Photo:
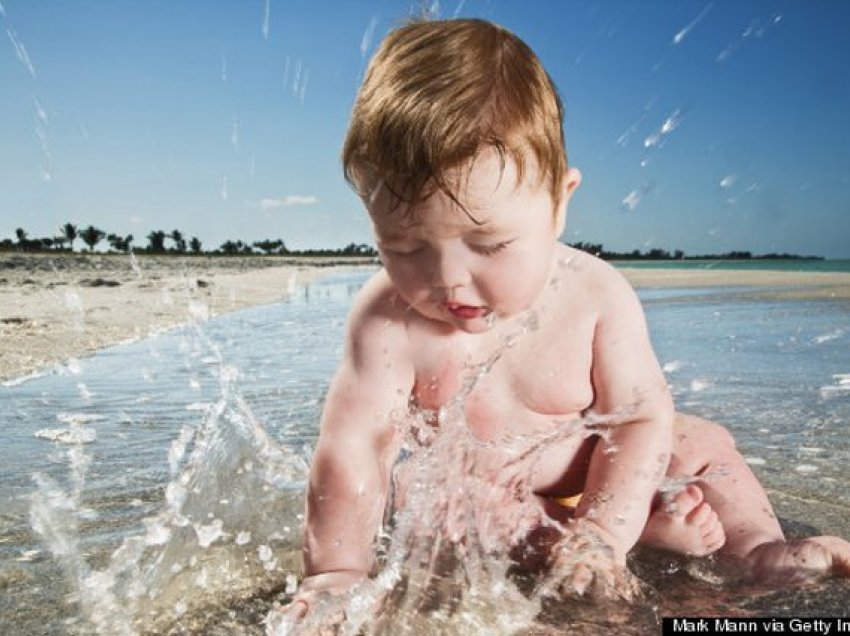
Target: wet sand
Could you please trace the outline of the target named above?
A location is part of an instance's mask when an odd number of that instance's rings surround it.
[[[782,300],[831,299],[850,299],[850,273],[842,272],[801,272],[740,269],[742,270],[654,268],[620,268],[620,270],[635,288],[706,288],[707,292],[723,287],[755,287],[761,289],[745,293],[749,298]]]
[[[0,253],[0,381],[8,381],[116,343],[142,338],[152,333],[186,323],[194,318],[216,315],[254,305],[273,303],[283,299],[295,286],[341,268],[375,266],[373,258],[342,258],[138,256],[136,263],[124,255],[32,254]],[[623,273],[636,288],[673,287],[706,288],[707,293],[725,286],[753,286],[763,290],[747,294],[751,297],[770,299],[796,299],[827,298],[850,299],[850,273],[796,272],[729,270],[623,269]]]
[[[297,286],[324,274],[354,267],[374,266],[374,260],[366,258],[217,257],[203,256],[137,256],[135,262],[125,255],[29,254],[0,253],[0,382],[28,375],[69,359],[87,355],[107,346],[140,338],[191,321],[251,306],[279,302]]]

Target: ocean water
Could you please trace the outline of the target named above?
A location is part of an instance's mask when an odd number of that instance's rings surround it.
[[[40,377],[0,387],[4,408],[0,414],[0,616],[3,633],[265,633],[263,621],[275,598],[295,588],[304,483],[325,391],[340,355],[346,311],[368,273],[357,272],[306,285],[283,303],[236,312],[67,363]],[[792,532],[808,532],[810,527],[850,536],[850,302],[749,300],[744,287],[733,292],[681,289],[641,292],[655,345],[680,408],[727,424]],[[741,589],[725,579],[719,564],[650,555],[634,564],[648,590],[643,601],[604,609],[598,604],[570,603],[551,612],[538,633],[606,633],[647,633],[662,612],[755,613],[848,614],[850,586],[841,580],[786,590]],[[528,603],[514,587],[504,588],[504,564],[480,562],[474,568],[452,569],[441,580],[452,584],[423,621],[437,633],[527,633],[541,603]],[[383,619],[379,633],[404,633],[397,625],[415,625],[428,604],[410,591],[423,581],[408,554],[399,562],[388,548],[383,583],[390,590],[404,576],[409,584]],[[428,517],[400,521],[394,543],[416,544],[415,528],[440,512],[428,507]],[[442,455],[434,451],[440,471],[462,460],[455,444]],[[349,616],[376,595],[374,588],[351,599]]]
[[[723,259],[658,260],[625,260],[615,261],[614,264],[619,267],[653,269],[651,268],[680,269],[761,270],[796,272],[850,272],[850,259],[759,259],[739,259],[735,260]]]

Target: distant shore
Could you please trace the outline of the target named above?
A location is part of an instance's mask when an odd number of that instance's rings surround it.
[[[133,260],[129,256],[94,254],[6,254],[0,254],[0,381],[8,381],[121,342],[133,340],[197,319],[251,306],[279,302],[297,287],[322,275],[348,269],[376,267],[376,259],[365,257],[207,256],[162,256],[140,255]],[[722,287],[754,287],[747,296],[759,298],[800,299],[850,299],[850,272],[791,272],[748,270],[720,270],[628,267],[620,269],[636,288],[706,288],[707,293]]]
[[[643,268],[617,267],[635,288],[713,288],[726,287],[759,288],[746,293],[750,297],[769,299],[850,299],[850,272],[816,272],[746,269],[713,269]]]

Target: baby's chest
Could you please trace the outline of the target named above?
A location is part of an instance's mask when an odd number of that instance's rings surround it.
[[[437,409],[448,404],[460,394],[465,394],[464,411],[468,425],[479,439],[488,440],[507,434],[519,434],[547,429],[557,421],[574,418],[590,406],[593,400],[593,390],[590,376],[592,334],[562,334],[532,336],[502,349],[497,360],[490,366],[493,358],[477,357],[461,349],[446,350],[424,358],[417,369],[414,399],[419,406],[430,409]]]

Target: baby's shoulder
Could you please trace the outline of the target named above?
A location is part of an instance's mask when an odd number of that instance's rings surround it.
[[[348,336],[350,341],[369,343],[378,340],[385,346],[400,345],[406,337],[404,320],[407,306],[395,290],[385,270],[381,269],[368,279],[355,296],[348,318]]]
[[[578,302],[598,315],[627,306],[631,306],[638,300],[632,287],[620,271],[608,263],[589,253],[564,245],[559,248],[558,261],[559,275],[564,281],[563,291],[573,302]]]

